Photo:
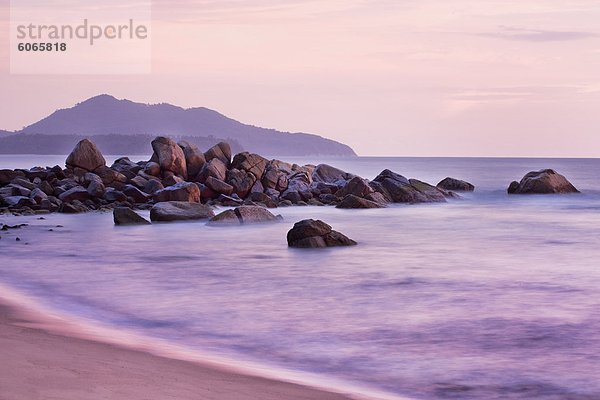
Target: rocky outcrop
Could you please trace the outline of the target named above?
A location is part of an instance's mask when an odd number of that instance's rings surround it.
[[[339,232],[332,230],[332,227],[320,220],[307,219],[295,223],[292,229],[288,232],[287,237],[288,246],[302,248],[318,248],[338,246],[350,246],[358,244],[354,240],[350,239]]]
[[[265,208],[258,206],[241,206],[231,210],[226,210],[211,219],[208,224],[211,225],[220,225],[224,226],[246,224],[276,222],[280,220],[281,218],[274,215]]]
[[[551,169],[545,169],[543,170],[530,172],[523,177],[520,182],[513,181],[508,188],[508,194],[555,194],[576,193],[580,193],[564,176]]]
[[[374,191],[381,193],[385,199],[391,202],[404,203],[446,202],[446,197],[453,197],[449,193],[426,183],[415,179],[408,179],[401,175],[387,169],[379,174],[370,184]]]
[[[172,201],[162,202],[156,204],[151,208],[150,217],[152,221],[167,222],[174,221],[197,220],[208,219],[214,217],[214,212],[209,206],[194,202]]]
[[[436,187],[444,190],[453,191],[474,191],[475,187],[474,185],[468,182],[450,177],[446,177],[446,178],[439,182]]]
[[[93,171],[100,167],[105,165],[106,161],[101,153],[94,143],[87,139],[83,139],[76,145],[74,149],[67,158],[66,163],[67,167],[72,168],[80,168],[87,171]]]
[[[113,219],[115,225],[147,225],[151,223],[142,217],[134,211],[127,207],[116,207],[113,211]]]
[[[182,182],[165,188],[156,192],[153,197],[156,202],[182,201],[185,202],[200,202],[201,198],[200,190],[196,184],[188,182]]]
[[[156,161],[162,170],[171,171],[172,173],[185,179],[187,178],[187,166],[184,152],[181,147],[178,146],[176,142],[171,139],[160,136],[152,141],[152,146],[154,153],[152,157],[152,161]]]

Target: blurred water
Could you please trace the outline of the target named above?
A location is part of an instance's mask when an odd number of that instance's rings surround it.
[[[448,175],[466,179],[478,186],[476,192],[446,204],[399,206],[373,210],[340,210],[329,207],[278,208],[285,221],[276,225],[215,228],[200,222],[114,228],[110,214],[58,215],[20,218],[0,217],[2,223],[29,222],[28,228],[0,233],[0,280],[62,311],[195,348],[244,359],[260,360],[289,369],[314,372],[414,397],[428,399],[600,399],[600,193],[599,160],[357,158],[330,162],[371,179],[384,168],[434,183]],[[319,250],[288,249],[285,237],[294,222],[306,218],[320,218],[359,242],[358,247]],[[504,193],[509,182],[541,167],[551,167],[566,175],[583,193],[579,195],[547,196],[509,196]]]

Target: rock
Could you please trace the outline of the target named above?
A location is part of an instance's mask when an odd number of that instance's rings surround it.
[[[27,179],[22,177],[16,177],[16,178],[12,180],[11,184],[13,185],[17,185],[25,188],[31,191],[37,187],[37,185],[31,182]]]
[[[155,157],[162,170],[171,171],[176,175],[186,179],[187,177],[187,168],[185,155],[181,147],[178,146],[177,143],[170,139],[165,137],[159,136],[152,141],[152,149],[153,147]]]
[[[33,200],[28,197],[24,196],[8,196],[2,198],[5,204],[9,207],[16,207],[33,206],[37,204],[33,201]]]
[[[335,208],[350,209],[360,209],[377,208],[381,208],[385,207],[385,206],[375,202],[356,196],[352,194],[348,194],[348,195],[344,197],[342,201]]]
[[[103,196],[103,199],[110,203],[117,202],[123,202],[127,201],[127,196],[122,192],[113,188],[108,188],[105,192]]]
[[[244,205],[236,208],[233,210],[227,210],[217,215],[209,221],[209,225],[229,225],[250,224],[255,223],[276,222],[280,219],[264,208],[259,206],[248,206]]]
[[[217,158],[213,158],[205,164],[196,178],[196,182],[204,183],[209,176],[211,176],[222,181],[226,181],[227,171],[226,165],[221,160]]]
[[[160,174],[160,166],[159,164],[155,162],[149,161],[145,166],[143,170],[147,175],[158,177]],[[189,175],[189,170],[188,173]]]
[[[117,207],[113,209],[113,217],[115,225],[147,225],[151,223],[129,208],[127,207]]]
[[[545,169],[543,170],[530,172],[524,176],[520,182],[512,182],[508,189],[508,194],[553,194],[580,193],[564,176],[551,169]]]
[[[182,141],[177,144],[182,148],[185,158],[189,177],[195,177],[200,171],[206,162],[204,154],[199,150],[197,146],[186,141]]]
[[[164,185],[159,181],[154,179],[151,179],[147,181],[147,182],[144,186],[143,191],[146,193],[151,195],[160,190],[164,189]]]
[[[280,192],[285,191],[288,187],[288,175],[291,174],[291,165],[282,162],[277,160],[272,160],[267,166],[264,173],[261,181],[262,185],[265,189],[274,189]]]
[[[447,197],[459,197],[457,196],[453,196],[443,190],[424,182],[420,181],[416,179],[409,179],[411,187],[415,189],[421,193],[425,198],[425,202],[445,202]]]
[[[382,193],[377,192],[373,192],[366,196],[365,195],[365,199],[372,201],[381,205],[384,206],[388,203],[388,201]]]
[[[80,201],[76,200],[72,203],[63,202],[60,206],[57,212],[71,214],[81,213],[89,211],[89,209],[83,204]]]
[[[209,162],[214,159],[218,159],[227,166],[230,164],[232,155],[230,145],[225,142],[220,142],[205,152],[204,155],[206,162]]]
[[[223,181],[217,179],[209,175],[204,184],[213,190],[217,193],[226,195],[228,196],[232,194],[234,190],[233,186]]]
[[[232,162],[232,168],[241,170],[252,173],[256,178],[259,181],[262,177],[266,167],[269,161],[263,157],[259,155],[246,152],[241,152],[243,153],[236,154]]]
[[[474,191],[475,187],[471,183],[461,180],[449,177],[446,178],[439,182],[436,186],[441,189],[453,191]]]
[[[9,187],[12,191],[14,195],[24,196],[27,197],[31,194],[31,190],[22,186],[12,183],[3,189],[8,189]]]
[[[80,186],[76,186],[66,191],[59,195],[59,199],[64,202],[72,202],[76,200],[83,202],[89,199],[90,197],[89,193],[85,188]]]
[[[24,177],[25,173],[21,171],[17,171],[8,169],[0,169],[0,186],[3,186],[8,184],[12,181],[17,177]]]
[[[240,199],[236,197],[228,196],[222,194],[218,196],[217,201],[222,205],[228,207],[236,207],[242,205],[243,201]]]
[[[376,191],[380,193],[388,200],[392,202],[407,203],[440,202],[446,201],[445,197],[448,193],[435,187],[420,181],[413,179],[409,180],[403,176],[386,169],[379,174],[369,185]]]
[[[125,183],[128,178],[121,173],[106,166],[102,166],[93,171],[94,173],[100,177],[102,181],[105,186],[113,184],[114,182],[118,182]]]
[[[149,180],[143,177],[138,174],[138,175],[130,180],[130,183],[139,189],[143,189],[147,183],[148,181]]]
[[[48,195],[52,195],[54,190],[54,189],[51,184],[47,181],[44,181],[40,183],[39,188],[40,189],[46,194]]]
[[[325,164],[318,164],[312,173],[312,180],[316,182],[333,183],[344,182],[352,179],[354,175],[341,170],[332,166]]]
[[[80,168],[91,172],[101,167],[106,165],[106,161],[96,145],[88,139],[83,139],[76,145],[74,149],[69,155],[66,160],[66,166],[73,169],[76,168]]]
[[[166,187],[176,185],[176,184],[185,182],[186,181],[182,178],[173,174],[173,173],[169,171],[165,171],[164,175],[166,176],[162,179],[162,184]]]
[[[275,208],[278,206],[277,205],[273,199],[268,195],[264,193],[260,192],[254,192],[250,193],[249,199],[254,202],[258,202],[263,204],[268,208]]]
[[[37,203],[38,205],[42,203],[42,201],[47,200],[48,198],[47,194],[39,188],[36,188],[31,191],[30,195],[30,199]]]
[[[361,198],[370,194],[375,191],[369,186],[368,181],[358,176],[356,176],[347,182],[345,186],[338,190],[335,194],[337,197],[342,198],[346,197],[348,195],[353,195]]]
[[[135,203],[145,203],[149,200],[150,196],[149,196],[145,193],[139,190],[139,189],[132,185],[126,185],[124,189],[123,188],[123,193],[128,197],[132,198]]]
[[[265,192],[265,189],[261,182],[262,181],[257,180],[253,185],[250,190],[250,193],[261,193]],[[273,189],[268,189],[271,190],[275,190]]]
[[[288,246],[292,247],[307,248],[316,248],[338,246],[347,246],[356,245],[357,243],[339,232],[332,230],[332,227],[320,220],[307,219],[295,223],[292,229],[288,232],[287,237]]]
[[[255,176],[251,173],[243,170],[239,170],[235,168],[230,169],[232,170],[227,171],[227,183],[233,187],[233,191],[241,198],[245,198],[251,191],[257,181]]]
[[[199,203],[201,198],[200,190],[196,184],[188,182],[183,182],[165,188],[154,193],[153,197],[156,202],[168,202],[172,201],[193,202]]]
[[[159,202],[153,206],[150,212],[150,217],[152,221],[172,221],[195,220],[208,219],[213,217],[214,213],[209,206],[194,202],[174,201],[170,201],[166,202]]]

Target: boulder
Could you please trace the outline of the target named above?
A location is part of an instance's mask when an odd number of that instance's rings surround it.
[[[186,141],[182,141],[178,143],[183,151],[185,158],[187,167],[188,177],[195,177],[200,171],[206,162],[205,156],[204,155],[195,144],[190,143]]]
[[[117,207],[113,209],[113,217],[115,225],[147,225],[151,223],[128,207]]]
[[[232,194],[234,190],[233,186],[221,180],[219,180],[211,176],[210,176],[205,180],[205,185],[212,189],[217,193],[226,195],[228,196]]]
[[[351,179],[355,176],[354,175],[329,165],[325,164],[318,164],[312,173],[312,178],[315,182],[334,183],[342,183]]]
[[[234,210],[227,210],[217,215],[209,221],[209,225],[234,225],[258,223],[275,222],[279,221],[280,219],[264,208],[259,206],[249,206],[246,205],[235,208]]]
[[[100,177],[104,185],[110,185],[116,182],[124,183],[127,182],[127,177],[121,173],[106,166],[102,166],[93,171],[94,173]]]
[[[151,195],[160,190],[164,189],[164,185],[159,181],[154,179],[151,179],[147,181],[147,182],[144,186],[143,191],[146,193]]]
[[[379,174],[370,184],[375,191],[381,193],[387,201],[401,203],[413,203],[436,202],[446,202],[446,196],[450,195],[444,191],[426,183],[413,179],[409,180],[401,175],[386,169]]]
[[[3,186],[8,184],[17,177],[24,177],[25,173],[22,171],[18,171],[7,169],[0,169],[0,186]]]
[[[91,197],[101,197],[103,196],[106,189],[104,185],[100,179],[98,179],[90,182],[87,188],[87,191]]]
[[[214,217],[214,212],[209,206],[194,202],[174,201],[170,201],[166,202],[159,202],[153,206],[150,212],[150,217],[152,221],[160,221],[164,222],[171,221],[197,220],[208,219]]]
[[[187,182],[183,182],[165,188],[154,193],[153,197],[156,202],[183,201],[181,202],[200,202],[201,196],[200,191],[197,185],[193,183]]]
[[[123,193],[128,197],[132,199],[133,199],[134,203],[145,203],[149,200],[150,196],[145,193],[141,191],[136,187],[132,185],[126,185],[124,189],[123,188]]]
[[[227,166],[221,160],[217,158],[213,158],[204,165],[195,180],[200,183],[204,183],[209,176],[211,176],[222,181],[226,181],[227,171]]]
[[[31,191],[29,198],[38,204],[39,204],[43,203],[41,202],[48,199],[48,195],[43,191],[39,188],[36,188]]]
[[[353,195],[359,197],[364,197],[375,191],[369,186],[368,181],[358,176],[355,176],[350,180],[340,189],[335,193],[337,197],[342,198],[346,197],[348,195]]]
[[[207,163],[214,159],[218,159],[227,166],[230,164],[232,155],[230,145],[225,142],[220,142],[212,147],[203,154]]]
[[[382,208],[386,206],[376,202],[359,197],[352,194],[348,194],[348,195],[344,197],[342,201],[335,208],[350,209],[359,209],[378,208]]]
[[[257,182],[256,178],[252,173],[234,168],[230,169],[232,170],[227,171],[227,183],[233,187],[233,191],[241,198],[245,198],[249,194],[256,183]]]
[[[261,181],[262,185],[265,189],[274,189],[280,192],[285,191],[288,187],[288,176],[292,171],[289,169],[285,169],[281,166],[281,162],[276,163],[277,160],[272,160],[267,166],[264,173]]]
[[[356,245],[357,243],[339,232],[332,230],[332,227],[320,220],[307,219],[295,223],[292,229],[288,232],[287,237],[288,246],[292,247],[307,248],[317,248],[337,246],[347,246]]]
[[[127,196],[122,192],[113,188],[108,188],[105,192],[103,196],[103,199],[110,203],[117,202],[123,202],[127,201]]]
[[[24,196],[8,196],[6,197],[2,197],[3,202],[9,207],[16,207],[33,206],[37,204],[33,201],[33,200],[28,197]]]
[[[475,188],[474,185],[468,182],[450,177],[446,177],[446,178],[439,182],[436,186],[441,189],[452,191],[474,191]]]
[[[160,174],[160,166],[157,162],[149,161],[145,166],[143,170],[145,174],[152,176],[158,177]],[[188,170],[188,175],[192,176],[189,172]],[[186,159],[186,163],[187,165],[187,161]]]
[[[266,167],[269,161],[260,155],[247,152],[241,152],[243,153],[236,154],[232,162],[231,166],[236,169],[241,170],[252,173],[259,181],[262,177]]]
[[[275,208],[278,206],[275,202],[270,196],[265,193],[259,192],[253,192],[249,195],[248,199],[254,202],[262,203],[263,204],[268,208]]]
[[[177,175],[187,179],[187,168],[185,156],[182,148],[177,145],[177,143],[169,138],[160,136],[152,141],[152,147],[154,151],[153,158],[157,159],[162,170],[170,171]]]
[[[31,191],[37,187],[38,186],[27,179],[22,177],[16,177],[16,178],[12,180],[11,184],[13,185],[17,185],[25,188]]]
[[[73,169],[76,168],[80,168],[90,172],[106,165],[106,160],[93,142],[88,139],[82,139],[75,147],[66,160],[66,166]]]
[[[508,188],[508,194],[553,194],[576,193],[580,193],[564,176],[551,169],[545,169],[543,170],[530,172],[524,176],[520,182],[513,181]]]
[[[76,186],[66,191],[59,195],[59,199],[64,202],[72,202],[76,200],[82,202],[89,199],[90,195],[85,188],[80,186]]]

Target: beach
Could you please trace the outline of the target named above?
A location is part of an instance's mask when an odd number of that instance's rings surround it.
[[[157,356],[146,352],[82,337],[79,333],[69,334],[69,327],[52,318],[45,319],[41,314],[27,309],[4,298],[0,298],[0,392],[1,400],[38,399],[85,400],[96,399],[215,399],[224,400],[263,399],[295,399],[344,400],[350,397],[286,382],[247,375],[207,364],[189,362]]]

